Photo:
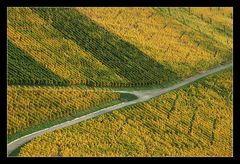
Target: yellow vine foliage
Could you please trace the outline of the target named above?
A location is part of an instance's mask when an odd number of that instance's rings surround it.
[[[35,139],[20,149],[20,156],[112,156],[205,156],[232,156],[232,137],[233,139],[232,128],[232,68],[206,78],[196,83],[191,85],[160,96],[149,101],[106,114],[97,117],[72,126],[49,133]]]
[[[224,25],[228,27],[228,28],[232,28],[233,23],[231,19],[233,12],[233,8],[229,7],[222,8],[220,7],[217,7],[213,8],[192,8],[192,13],[197,15],[202,16],[205,21],[209,20],[211,18],[213,23]]]
[[[64,78],[69,80],[73,84],[86,84],[86,80],[90,80],[98,78],[102,79],[104,81],[115,80],[121,82],[122,78],[120,78],[117,74],[113,72],[98,60],[94,58],[94,56],[87,52],[81,49],[75,42],[70,39],[66,39],[62,34],[51,25],[30,9],[28,8],[8,8],[8,26],[7,30],[8,34],[8,38],[21,49],[29,55],[35,60],[50,70],[54,73]],[[91,63],[87,66],[86,63]]]
[[[168,68],[172,68],[180,77],[185,77],[194,74],[194,71],[201,71],[207,69],[225,61],[228,61],[232,54],[232,37],[216,29],[223,29],[225,25],[231,33],[232,31],[232,20],[229,16],[232,12],[232,8],[222,8],[218,9],[206,8],[190,8],[190,14],[186,8],[172,8],[168,10],[173,14],[168,15],[168,13],[160,11],[163,9],[145,8],[77,8],[78,11],[84,14],[105,28],[109,31],[114,33],[125,40],[133,44],[146,54]],[[208,23],[208,19],[212,19],[212,23]],[[201,18],[201,14],[204,14],[203,18]],[[221,14],[226,12],[227,10],[227,14]]]
[[[8,104],[8,135],[12,135],[22,131],[27,128],[31,127],[58,119],[73,115],[80,112],[86,112],[91,109],[97,106],[119,99],[119,94],[111,91],[105,90],[82,89],[69,87],[39,87],[41,86],[33,87],[28,87],[8,86],[8,98],[7,96]]]

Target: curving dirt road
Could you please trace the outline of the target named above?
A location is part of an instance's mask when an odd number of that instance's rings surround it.
[[[19,138],[13,141],[7,145],[7,155],[8,155],[14,150],[20,146],[31,140],[36,137],[52,131],[73,125],[85,120],[110,112],[130,105],[146,101],[152,98],[176,89],[193,82],[201,78],[217,72],[227,68],[232,67],[232,63],[228,64],[226,64],[207,71],[203,73],[196,75],[186,79],[179,83],[175,84],[172,86],[162,89],[155,89],[139,91],[118,91],[116,92],[129,93],[136,95],[138,99],[131,101],[127,102],[123,102],[119,104],[99,110],[89,114],[73,119],[74,120],[64,122],[60,124],[58,124],[49,128],[44,129],[30,134]]]

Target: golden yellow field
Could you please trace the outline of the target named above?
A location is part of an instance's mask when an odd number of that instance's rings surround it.
[[[24,157],[41,156],[65,157],[74,156],[81,157],[85,156],[96,157],[134,157],[199,156],[233,156],[233,79],[232,75],[233,45],[233,7],[7,7],[7,14],[7,109],[7,155]]]
[[[50,71],[56,74],[65,79],[68,79],[70,84],[86,84],[89,80],[97,78],[103,81],[117,81],[121,83],[122,79],[108,68],[102,63],[96,59],[90,53],[83,50],[72,40],[67,38],[50,24],[43,19],[38,15],[28,8],[10,8],[8,11],[8,39],[18,47],[23,50],[26,54],[32,58],[37,62],[42,65]]]
[[[198,82],[174,91],[165,94],[146,102],[128,107],[111,113],[102,115],[98,117],[67,128],[61,129],[44,135],[33,140],[20,149],[20,156],[115,156],[232,156],[232,75],[232,69],[228,70],[208,77]]]
[[[189,76],[195,73],[195,71],[199,71],[207,69],[221,62],[228,61],[232,54],[232,26],[233,24],[231,16],[232,12],[232,8],[173,8],[169,9],[165,8],[137,8],[78,8],[78,11],[86,15],[93,20],[106,29],[133,44],[147,55],[154,59],[168,68],[170,67],[178,76],[183,77]],[[220,30],[225,28],[224,32]],[[211,18],[211,24],[209,21]]]
[[[92,108],[119,99],[119,94],[117,93],[105,90],[89,90],[76,88],[66,87],[42,87],[38,86],[34,87],[27,87],[9,86],[8,89],[8,135],[12,135],[16,133],[21,132],[22,130],[56,120],[56,119],[63,118],[73,115],[78,112],[86,112]]]
[[[23,51],[24,54],[49,71],[49,74],[56,74],[55,80],[65,84],[120,87],[144,86],[149,85],[157,85],[174,80],[178,80],[195,74],[199,72],[229,61],[232,59],[232,8],[139,8],[39,8],[35,7],[31,8],[8,8],[8,41],[16,47],[10,53],[11,56],[20,55],[14,50],[18,48]],[[16,76],[20,73],[11,73],[18,70],[19,64],[13,61],[11,67],[9,82],[12,84],[22,84]],[[50,79],[41,79],[46,84],[52,84]],[[26,77],[29,83],[34,84],[31,77]],[[24,73],[19,74],[24,78]],[[34,73],[34,68],[30,73]]]

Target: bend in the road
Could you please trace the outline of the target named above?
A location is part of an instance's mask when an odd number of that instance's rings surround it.
[[[64,122],[60,124],[58,124],[49,128],[38,131],[27,135],[17,139],[13,141],[7,145],[7,155],[8,155],[17,148],[22,145],[36,137],[37,137],[46,133],[49,132],[76,124],[85,120],[87,120],[100,115],[131,105],[142,102],[146,101],[152,98],[184,86],[184,85],[189,84],[199,79],[204,77],[222,70],[228,68],[232,66],[232,63],[224,65],[223,65],[213,69],[207,71],[201,74],[199,74],[184,80],[181,82],[169,87],[161,89],[157,89],[138,91],[118,91],[118,92],[135,94],[138,98],[138,99],[132,101],[126,102],[121,103],[110,107],[104,108],[100,110],[94,112],[74,119],[73,120]]]

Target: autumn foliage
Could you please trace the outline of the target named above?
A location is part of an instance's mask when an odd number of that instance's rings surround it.
[[[232,156],[232,95],[232,70],[227,70],[190,85],[178,90],[171,92],[165,94],[146,102],[121,109],[108,114],[101,115],[94,119],[88,120],[73,126],[55,131],[44,135],[33,140],[20,149],[20,156]]]
[[[35,7],[31,8],[13,8],[8,8],[8,38],[10,46],[9,57],[9,75],[8,80],[9,84],[54,85],[77,85],[123,87],[132,87],[158,85],[191,76],[197,72],[205,70],[228,61],[232,59],[232,8],[122,8],[39,8]],[[24,66],[18,59],[25,55],[24,62],[26,66],[31,65],[30,60],[33,63],[38,63],[38,67],[34,67],[26,73],[17,68]],[[42,72],[38,77],[36,72]],[[49,74],[49,78],[45,76]]]
[[[73,115],[78,112],[84,112],[89,110],[94,107],[114,101],[119,99],[119,94],[117,93],[106,90],[91,90],[75,88],[67,87],[27,87],[13,86],[9,86],[8,89],[8,135],[12,135],[22,131],[27,128],[32,127],[61,118]]]

